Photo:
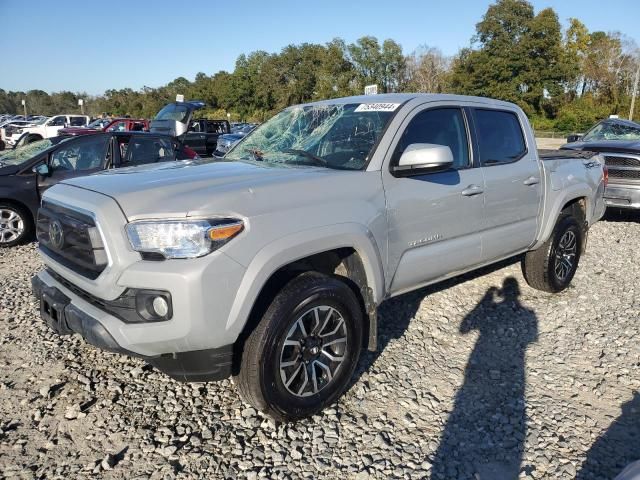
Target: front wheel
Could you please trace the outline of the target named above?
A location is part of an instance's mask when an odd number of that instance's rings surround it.
[[[5,247],[11,247],[23,243],[31,234],[33,227],[30,214],[24,209],[11,204],[4,203],[0,203],[0,248]]]
[[[242,397],[250,404],[279,421],[293,421],[310,416],[336,401],[348,385],[358,360],[362,343],[362,330],[363,319],[359,301],[349,286],[337,278],[316,273],[306,273],[292,280],[278,293],[262,318],[245,343],[239,372],[235,379]]]
[[[556,293],[566,289],[572,280],[577,269],[582,249],[583,237],[583,231],[577,220],[572,215],[562,215],[558,220],[551,236],[542,246],[535,250],[526,253],[522,261],[522,270],[526,281],[532,287],[545,292]]]

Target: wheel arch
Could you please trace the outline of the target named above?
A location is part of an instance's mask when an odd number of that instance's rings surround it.
[[[536,249],[549,239],[553,232],[558,219],[563,212],[570,212],[578,217],[580,223],[584,225],[584,232],[588,231],[588,219],[592,218],[592,210],[593,206],[589,199],[595,192],[586,185],[577,185],[564,193],[566,194],[556,197],[543,217],[542,227],[540,235],[532,249]]]
[[[363,335],[369,349],[374,349],[377,342],[377,323],[376,308],[384,296],[384,276],[381,257],[372,235],[362,227],[349,224],[304,232],[288,236],[265,247],[257,254],[245,273],[232,307],[226,328],[238,335],[237,347],[240,357],[243,343],[258,321],[278,291],[289,281],[302,273],[312,271],[341,277],[354,292],[359,300],[366,320]],[[307,241],[301,241],[303,236]]]
[[[9,204],[19,208],[25,211],[29,215],[29,219],[34,226],[35,224],[35,214],[28,205],[20,201],[13,198],[9,198],[0,196],[0,204]]]

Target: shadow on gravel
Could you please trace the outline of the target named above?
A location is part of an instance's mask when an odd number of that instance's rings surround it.
[[[448,418],[437,450],[433,459],[432,478],[441,479],[518,479],[526,434],[525,389],[525,353],[528,345],[537,340],[537,319],[533,311],[524,307],[519,301],[520,289],[516,278],[510,277],[505,279],[502,288],[491,287],[480,302],[463,320],[459,330],[463,335],[478,329],[479,336],[466,366],[464,382],[456,394],[454,407]]]
[[[634,461],[640,460],[640,392],[634,392],[633,398],[622,406],[622,414],[616,419],[612,423],[605,433],[597,439],[588,452],[585,460],[577,475],[576,480],[607,479],[612,479],[617,475],[629,464]]]
[[[603,221],[612,222],[631,222],[640,223],[640,213],[636,210],[623,209],[607,208],[604,216],[602,219]]]
[[[402,338],[410,322],[415,316],[422,302],[426,297],[457,285],[480,277],[507,267],[520,261],[520,257],[514,257],[427,287],[398,296],[384,302],[378,309],[378,350],[374,352],[363,350],[359,363],[351,382],[350,387],[356,384],[364,373],[370,369],[391,341]]]

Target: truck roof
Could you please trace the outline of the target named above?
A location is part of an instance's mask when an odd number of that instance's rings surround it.
[[[481,103],[494,105],[513,106],[513,103],[483,97],[447,94],[419,93],[385,93],[387,94],[369,95],[360,95],[330,99],[307,103],[302,105],[321,105],[363,103],[403,103],[410,100],[418,98],[423,98],[430,101],[471,101]]]

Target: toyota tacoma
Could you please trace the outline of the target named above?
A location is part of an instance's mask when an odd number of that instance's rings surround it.
[[[510,103],[475,97],[420,94],[388,94],[334,99],[287,108],[246,136],[219,162],[196,166],[173,164],[112,171],[88,177],[64,180],[45,192],[36,227],[45,268],[32,279],[43,320],[60,335],[76,333],[99,348],[141,358],[172,377],[185,381],[213,381],[232,376],[244,400],[276,419],[287,421],[308,417],[337,400],[349,384],[362,348],[377,348],[377,306],[386,299],[510,257],[521,256],[524,276],[531,287],[547,292],[560,292],[570,284],[586,246],[588,228],[604,214],[605,171],[598,153],[569,152],[538,155],[533,132],[522,109]]]

